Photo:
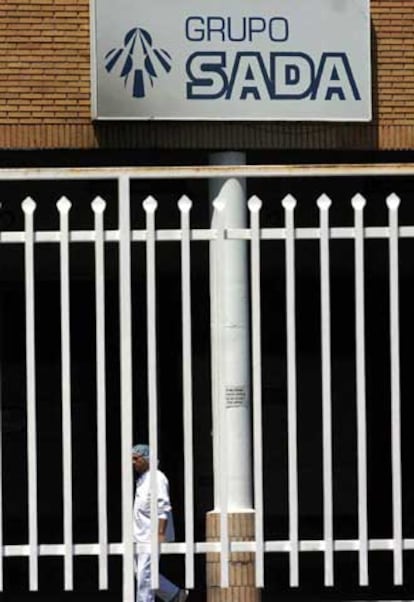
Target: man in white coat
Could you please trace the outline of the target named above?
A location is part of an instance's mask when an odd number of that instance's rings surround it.
[[[139,543],[150,543],[151,537],[151,497],[149,463],[149,447],[143,443],[132,447],[132,461],[134,469],[138,476],[136,483],[134,505],[134,542]],[[165,602],[184,602],[188,595],[188,591],[177,586],[160,574],[159,579],[159,589],[155,591],[151,588],[151,555],[147,553],[138,553],[136,563],[136,577],[137,583],[136,602],[154,602],[155,595]],[[169,482],[164,473],[157,469],[157,481],[158,537],[159,543],[174,540],[174,529],[171,504],[169,493]]]

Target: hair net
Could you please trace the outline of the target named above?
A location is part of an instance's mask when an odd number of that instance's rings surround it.
[[[133,454],[136,454],[148,460],[149,460],[150,452],[149,446],[145,444],[138,444],[133,446],[132,451]]]

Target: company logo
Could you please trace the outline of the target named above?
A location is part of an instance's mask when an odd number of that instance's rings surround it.
[[[260,52],[237,52],[233,60],[227,56],[225,52],[196,52],[189,56],[186,67],[187,77],[187,98],[192,99],[235,99],[244,101],[249,98],[260,100],[266,98],[272,100],[322,100],[326,101],[337,100],[341,101],[350,100],[360,101],[361,97],[346,53],[336,53],[324,52],[319,59],[302,52],[270,52],[267,60]]]
[[[323,52],[315,56],[303,51],[285,51],[281,45],[288,42],[293,28],[288,19],[280,16],[269,17],[253,16],[236,19],[228,17],[193,15],[186,18],[185,33],[187,41],[198,48],[188,56],[185,67],[187,77],[186,88],[188,100],[197,100],[285,100],[360,101],[361,97],[352,68],[347,52]],[[264,43],[271,52],[264,52],[251,47],[258,42]],[[214,43],[213,49],[203,47],[205,43]]]
[[[171,63],[172,59],[170,55],[166,50],[154,47],[152,37],[148,31],[140,27],[136,27],[128,31],[124,38],[123,47],[111,49],[105,56],[105,68],[108,73],[115,74],[124,80],[124,85],[133,98],[145,98],[149,86],[153,87],[156,79],[160,73],[169,73],[171,69]]]

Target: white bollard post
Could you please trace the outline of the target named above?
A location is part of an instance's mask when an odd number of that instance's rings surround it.
[[[247,228],[247,207],[245,179],[232,177],[211,179],[209,192],[212,203],[212,228],[218,228],[219,238],[210,243],[210,272],[213,426],[214,511],[207,514],[207,539],[225,541],[254,539],[254,512],[252,506],[252,479],[250,365],[249,287],[248,272],[248,241],[223,239],[223,228]],[[221,556],[214,554],[207,554],[207,601],[212,602],[244,598],[247,602],[257,602],[261,595],[255,586],[253,559],[251,555],[230,553],[228,557],[229,563],[227,572],[227,553],[224,549]],[[245,165],[245,154],[237,152],[211,153],[210,165]]]
[[[215,508],[219,507],[218,476],[223,466],[218,467],[219,459],[219,403],[224,403],[227,427],[227,446],[228,511],[238,511],[252,508],[251,440],[250,409],[249,306],[248,273],[248,243],[240,240],[225,240],[222,245],[222,249],[218,250],[214,240],[211,244],[211,322],[213,357],[213,393],[215,408],[213,420],[215,489]],[[219,198],[223,206],[222,215],[217,216],[217,210],[213,208],[212,219],[212,228],[221,218],[225,228],[245,228],[247,224],[247,205],[244,178],[218,178],[210,181],[210,196],[211,202]],[[209,163],[217,165],[237,165],[245,163],[244,153],[232,152],[212,153]],[[220,252],[220,257],[216,258],[216,252]],[[218,373],[221,383],[217,383]]]

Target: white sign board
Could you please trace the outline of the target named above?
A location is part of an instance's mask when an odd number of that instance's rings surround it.
[[[366,121],[371,119],[371,73],[369,0],[200,0],[92,0],[93,47],[92,51],[94,119],[163,120],[225,120]]]

